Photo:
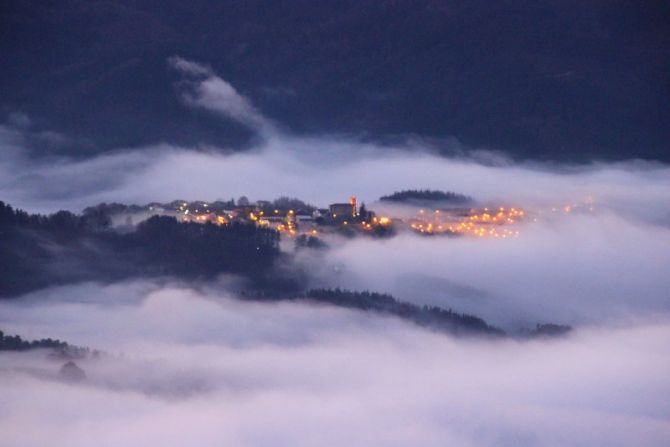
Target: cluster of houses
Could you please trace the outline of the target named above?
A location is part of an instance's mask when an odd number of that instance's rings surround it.
[[[226,225],[236,223],[252,223],[259,226],[273,229],[290,237],[301,235],[315,235],[337,232],[346,234],[369,233],[382,236],[392,234],[396,225],[422,235],[464,235],[499,238],[518,237],[519,231],[513,227],[516,222],[524,218],[525,213],[522,209],[501,207],[494,210],[487,208],[480,210],[464,208],[426,210],[421,208],[415,216],[394,222],[388,217],[376,215],[373,211],[367,210],[364,204],[359,206],[356,197],[352,196],[348,202],[334,203],[325,208],[316,208],[296,199],[281,198],[272,202],[260,200],[252,203],[244,197],[237,200],[208,202],[198,201],[193,202],[175,201],[168,204],[149,204],[150,214],[172,215],[182,222],[210,223],[220,225]]]
[[[334,203],[323,209],[316,208],[294,199],[280,199],[273,202],[260,200],[252,203],[243,197],[236,201],[195,202],[175,201],[168,204],[149,204],[149,211],[156,214],[171,215],[184,222],[210,223],[220,225],[226,225],[234,222],[249,223],[274,229],[290,236],[301,234],[310,234],[315,235],[321,232],[346,227],[368,231],[377,226],[390,226],[390,218],[378,218],[373,211],[368,211],[364,205],[358,206],[356,197],[352,196],[348,202]]]

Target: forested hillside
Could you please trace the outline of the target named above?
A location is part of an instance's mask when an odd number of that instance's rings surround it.
[[[209,224],[179,223],[173,217],[155,216],[139,224],[134,232],[121,233],[108,228],[105,216],[88,214],[76,215],[65,210],[48,216],[29,214],[0,202],[0,285],[0,296],[14,295],[50,285],[89,280],[114,280],[128,277],[169,275],[185,278],[211,277],[221,273],[234,273],[250,277],[262,274],[272,266],[279,253],[279,236],[275,231],[239,223],[223,226]]]

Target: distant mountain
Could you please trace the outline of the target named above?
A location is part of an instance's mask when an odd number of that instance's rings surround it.
[[[572,331],[572,327],[567,325],[562,325],[551,323],[547,323],[545,324],[537,324],[535,329],[526,332],[526,334],[532,337],[553,337],[566,335]]]
[[[506,335],[503,331],[488,324],[483,320],[475,316],[455,312],[450,309],[444,309],[434,306],[421,306],[411,303],[399,301],[390,295],[371,292],[355,292],[338,289],[313,289],[308,291],[300,298],[349,308],[380,313],[398,317],[424,327],[430,328],[456,335],[480,335],[499,336]]]
[[[245,299],[270,302],[286,300],[295,301],[307,301],[396,317],[419,326],[453,335],[500,337],[511,335],[473,315],[463,314],[447,309],[436,306],[422,306],[409,302],[401,301],[388,294],[365,291],[360,292],[337,288],[335,289],[312,289],[299,293],[285,293],[275,290],[266,290],[255,293],[242,293],[241,297]],[[555,337],[564,336],[572,331],[571,326],[548,323],[549,324],[538,324],[534,330],[524,330],[516,334],[519,338],[528,339],[543,337]]]
[[[270,289],[254,292],[241,292],[242,299],[266,302],[287,301],[305,301],[396,317],[419,326],[454,335],[499,337],[507,335],[504,331],[489,324],[480,318],[472,315],[462,314],[435,306],[421,306],[408,302],[400,301],[388,294],[365,291],[353,291],[338,288],[334,289],[312,289],[301,292],[286,293]],[[523,336],[532,336],[535,334],[527,333]]]
[[[388,195],[382,196],[379,200],[383,202],[392,202],[410,204],[422,204],[426,203],[452,205],[459,206],[466,206],[475,203],[471,197],[452,192],[447,192],[435,190],[429,190],[405,190]]]
[[[349,0],[327,1],[297,0],[189,0],[126,0],[111,2],[74,0],[8,0],[0,5],[0,51],[4,61],[0,76],[0,115],[18,122],[27,116],[34,128],[61,132],[72,138],[65,144],[39,144],[34,153],[56,152],[83,155],[123,147],[166,141],[177,143],[214,143],[244,149],[252,136],[247,129],[184,106],[174,93],[175,73],[168,70],[166,60],[174,54],[209,65],[256,104],[261,111],[297,133],[340,132],[388,142],[400,136],[455,137],[469,147],[501,149],[518,158],[570,160],[641,158],[670,160],[670,3],[658,0]]]

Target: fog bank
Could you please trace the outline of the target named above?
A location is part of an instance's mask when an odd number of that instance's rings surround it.
[[[390,319],[330,308],[286,303],[271,305],[234,301],[224,292],[136,282],[103,287],[88,285],[62,288],[20,301],[3,302],[0,306],[0,323],[7,331],[29,336],[57,336],[74,343],[91,344],[116,353],[101,360],[80,362],[88,377],[83,383],[66,383],[53,376],[58,366],[37,353],[0,355],[0,427],[7,445],[145,445],[152,442],[167,445],[307,446],[312,445],[442,446],[446,443],[465,446],[645,445],[660,446],[670,442],[670,398],[668,347],[670,324],[666,319],[617,327],[580,329],[567,338],[555,340],[486,342],[457,340]],[[36,307],[33,298],[48,303]]]

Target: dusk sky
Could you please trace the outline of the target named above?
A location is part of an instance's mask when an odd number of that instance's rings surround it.
[[[556,1],[300,1],[11,1],[0,7],[0,46],[4,63],[0,81],[0,446],[330,446],[670,446],[670,22],[670,7],[663,2]]]

